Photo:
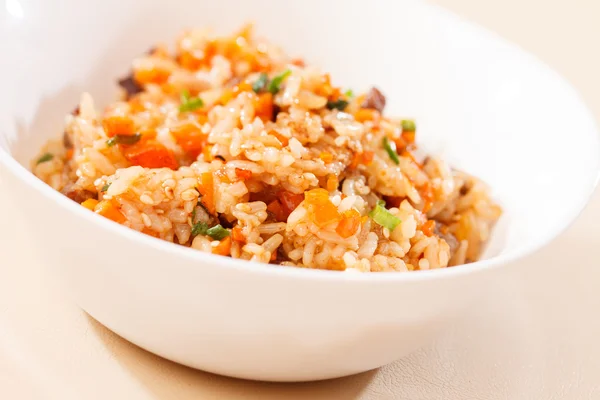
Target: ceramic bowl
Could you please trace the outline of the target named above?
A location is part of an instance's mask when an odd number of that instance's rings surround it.
[[[571,223],[586,203],[596,183],[600,153],[595,125],[577,93],[557,74],[531,56],[495,36],[440,9],[414,1],[262,1],[60,0],[6,0],[0,15],[0,47],[3,52],[0,74],[0,147],[1,191],[14,199],[12,210],[29,229],[30,244],[65,281],[74,300],[90,315],[124,338],[158,355],[195,368],[231,376],[261,380],[290,381],[332,378],[375,368],[400,358],[431,340],[504,273],[521,258],[548,243]],[[257,31],[333,75],[335,83],[363,91],[376,84],[387,95],[389,115],[413,115],[419,122],[419,139],[427,150],[445,157],[454,165],[486,180],[505,210],[482,261],[445,270],[363,274],[299,269],[249,263],[203,253],[148,237],[93,214],[46,186],[28,171],[29,161],[48,138],[61,136],[64,115],[71,111],[82,91],[89,91],[102,107],[116,95],[116,80],[128,71],[131,60],[157,42],[172,42],[182,29],[193,26],[212,26],[219,32],[227,33],[247,21],[256,21]]]

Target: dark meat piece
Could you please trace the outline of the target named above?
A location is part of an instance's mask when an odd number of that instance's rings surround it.
[[[229,229],[233,228],[233,223],[227,219],[224,215],[220,215],[218,218],[219,222],[220,223],[222,227]]]
[[[367,94],[364,100],[360,107],[374,109],[382,113],[384,108],[386,104],[386,100],[385,97],[377,88],[373,87]]]
[[[69,134],[65,131],[63,134],[63,144],[66,149],[72,149],[73,147],[73,142]]]
[[[440,222],[436,222],[434,229],[434,233],[438,236],[446,241],[449,246],[451,256],[458,249],[459,243],[456,237],[451,233],[447,231],[447,227],[443,227],[446,229],[441,229],[442,225]],[[442,231],[448,232],[444,233]]]
[[[128,76],[118,81],[119,86],[120,86],[125,90],[126,94],[126,100],[127,100],[134,95],[139,93],[143,91],[143,88],[134,80],[132,72]]]
[[[69,184],[62,189],[60,192],[72,200],[80,204],[86,200],[92,198],[96,198],[96,194],[90,191],[83,189],[75,188],[73,184]]]
[[[74,116],[78,116],[80,112],[80,110],[79,106],[77,106],[72,110],[71,114]]]
[[[278,105],[274,104],[273,107],[273,117],[270,119],[274,122],[276,122],[277,118],[277,115],[281,112],[281,108]]]

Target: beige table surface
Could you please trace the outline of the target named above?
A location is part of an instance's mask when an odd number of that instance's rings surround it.
[[[29,242],[7,212],[0,213],[0,223],[8,233],[0,238],[0,399],[294,399],[511,399],[600,399],[600,239],[600,191],[572,228],[543,251],[523,261],[522,268],[498,283],[495,291],[482,303],[473,305],[471,312],[435,343],[401,361],[376,371],[338,380],[301,384],[268,384],[235,380],[193,370],[158,358],[117,337],[77,308],[61,291],[51,272],[45,269],[43,259],[33,255],[35,244]],[[600,0],[436,0],[442,5],[497,32],[536,54],[566,76],[580,91],[596,116],[600,117],[600,59],[597,42],[600,37]],[[3,185],[0,181],[0,210],[4,210],[2,198]]]

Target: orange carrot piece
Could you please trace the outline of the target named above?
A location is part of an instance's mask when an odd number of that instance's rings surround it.
[[[120,211],[118,207],[110,200],[103,200],[98,203],[94,208],[94,212],[99,214],[109,219],[118,223],[123,223],[126,219]]]
[[[231,236],[232,236],[233,241],[244,244],[246,243],[246,238],[244,235],[240,226],[235,226],[232,230]]]
[[[229,256],[231,251],[232,237],[228,236],[223,239],[220,242],[217,246],[213,248],[212,253],[224,256]]]
[[[134,78],[138,83],[143,85],[152,83],[157,84],[162,84],[166,82],[172,73],[168,70],[157,68],[151,68],[147,69],[145,68],[134,70]]]
[[[433,236],[435,227],[435,221],[433,220],[429,220],[423,224],[421,228],[422,232],[427,236],[429,237]]]
[[[356,233],[361,224],[361,217],[359,213],[355,209],[351,209],[343,213],[343,217],[336,228],[336,232],[343,238],[348,238]]]
[[[90,198],[81,203],[82,206],[92,211],[94,211],[95,208],[98,203],[98,200],[91,198]]]
[[[332,192],[337,189],[339,185],[339,181],[337,177],[335,175],[331,174],[327,177],[326,187],[329,192]]]
[[[112,137],[116,135],[134,135],[135,133],[134,125],[133,121],[130,117],[121,115],[113,115],[107,117],[103,119],[102,124],[107,136]]]
[[[377,110],[369,108],[360,108],[354,115],[355,120],[359,122],[363,123],[367,121],[372,121],[376,124],[379,123],[381,115],[380,114]]]
[[[131,162],[134,165],[138,165],[147,168],[161,168],[165,167],[175,170],[179,167],[179,165],[172,151],[156,140],[151,139],[146,141],[141,141],[131,146],[129,146],[123,149],[123,153],[127,160]]]
[[[67,160],[71,160],[73,157],[74,151],[71,147],[71,149],[67,149],[65,156],[66,161]]]
[[[331,163],[333,160],[334,159],[333,154],[332,154],[329,152],[321,152],[319,156],[319,158],[325,162],[326,163]]]
[[[310,214],[311,212],[313,222],[319,227],[323,227],[332,223],[340,220],[341,216],[336,207],[329,199],[329,195],[326,189],[318,188],[305,192],[305,200],[309,208]]]
[[[254,103],[255,109],[255,114],[264,122],[270,121],[273,117],[274,108],[273,101],[273,96],[271,92],[266,92],[258,95]]]
[[[235,168],[235,173],[237,177],[241,180],[245,181],[252,178],[253,173],[249,170],[237,168]]]
[[[175,126],[170,129],[170,132],[178,144],[191,158],[196,159],[206,145],[207,137],[201,130],[200,126],[198,124],[191,122],[180,124]]]
[[[374,152],[372,151],[364,151],[362,154],[362,161],[364,165],[369,165],[371,164],[374,157]]]
[[[212,172],[205,172],[201,174],[200,181],[198,184],[198,190],[202,196],[201,200],[202,204],[206,207],[210,214],[215,214],[215,203],[214,184],[214,180]]]
[[[406,143],[411,144],[415,142],[415,132],[413,131],[404,131],[406,132],[402,132],[401,136],[402,138]]]

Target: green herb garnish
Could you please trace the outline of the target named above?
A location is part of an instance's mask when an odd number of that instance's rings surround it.
[[[352,89],[348,89],[344,94],[344,96],[349,97],[347,98],[352,98],[354,97],[354,93]]]
[[[228,236],[229,236],[230,232],[219,224],[210,228],[206,231],[206,234],[215,240],[221,240]]]
[[[226,237],[230,235],[229,230],[224,228],[219,224],[209,228],[208,224],[204,222],[199,222],[193,225],[192,232],[191,231],[192,236],[202,235],[206,235],[210,237],[215,240],[221,240]]]
[[[38,165],[42,163],[47,162],[53,159],[54,157],[54,155],[50,153],[45,153],[36,161],[36,165]]]
[[[368,215],[378,224],[392,231],[401,223],[400,219],[392,214],[378,201],[375,207]]]
[[[191,232],[192,236],[203,235],[205,235],[209,228],[207,223],[203,222],[199,222],[195,224],[194,225]]]
[[[273,78],[273,79],[268,85],[267,90],[273,94],[275,94],[279,92],[281,84],[292,72],[288,69],[279,75]]]
[[[190,94],[188,90],[184,90],[180,96],[181,104],[179,108],[179,112],[190,112],[195,110],[204,106],[203,100],[199,97],[195,98],[190,97]]]
[[[131,145],[137,143],[141,138],[141,134],[137,133],[133,135],[124,135],[118,134],[108,139],[106,143],[108,147],[111,147],[117,144]]]
[[[107,183],[101,188],[101,192],[106,192],[109,188],[111,185],[111,183]]]
[[[330,110],[336,109],[342,111],[349,105],[348,101],[341,99],[336,100],[338,101],[328,101],[326,107]]]
[[[255,93],[258,93],[265,89],[268,83],[268,76],[265,72],[261,73],[258,79],[253,83],[252,88]]]
[[[397,153],[396,146],[394,142],[390,142],[388,138],[384,136],[383,141],[383,146],[386,151],[393,162],[397,165],[399,164],[399,158]]]
[[[402,130],[405,132],[415,132],[416,130],[416,125],[414,120],[402,120],[401,122]]]

